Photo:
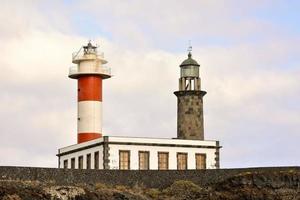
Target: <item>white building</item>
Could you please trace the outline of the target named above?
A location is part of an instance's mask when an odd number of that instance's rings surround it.
[[[59,149],[57,154],[59,162],[59,168],[82,169],[148,170],[166,170],[207,169],[216,169],[220,167],[220,158],[219,154],[220,146],[218,141],[204,140],[203,113],[203,96],[207,93],[201,90],[201,83],[199,75],[199,69],[200,65],[193,59],[190,52],[187,59],[180,65],[181,71],[181,75],[179,81],[179,91],[174,92],[178,99],[178,104],[177,137],[172,139],[159,138],[124,137],[106,136],[102,136],[102,80],[111,77],[109,68],[101,66],[107,62],[96,52],[97,48],[90,43],[83,47],[83,53],[77,52],[73,58],[73,63],[78,65],[70,69],[69,78],[78,79],[78,144],[73,145]]]
[[[218,168],[219,144],[215,141],[199,141],[195,140],[173,139],[151,138],[119,137],[109,136],[106,136],[86,142],[66,147],[59,149],[59,167],[62,168],[87,169],[120,169],[145,170],[168,169],[172,170],[181,169],[202,169],[206,168],[213,169]]]

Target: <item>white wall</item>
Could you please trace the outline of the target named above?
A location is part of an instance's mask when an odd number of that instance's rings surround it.
[[[125,137],[109,136],[108,138],[109,142],[114,142],[139,143],[158,144],[166,144],[185,145],[199,145],[212,146],[216,146],[216,141],[210,140],[195,140],[179,139],[161,138],[147,138],[129,137]]]
[[[139,170],[139,160],[138,151],[149,151],[150,155],[149,162],[150,160],[150,169],[157,170],[158,168],[158,152],[169,152],[169,169],[177,169],[177,153],[181,152],[184,153],[188,153],[188,169],[195,169],[196,166],[195,161],[195,153],[201,153],[206,154],[206,165],[207,169],[214,169],[216,164],[215,157],[217,142],[215,141],[187,140],[178,139],[156,138],[146,138],[124,137],[108,137],[109,147],[109,165],[110,169],[119,169],[119,150],[130,150],[130,169],[135,170]],[[60,157],[60,168],[63,168],[63,161],[68,158],[68,168],[72,167],[71,166],[71,158],[75,157],[75,168],[78,169],[78,157],[83,155],[83,168],[86,169],[86,160],[87,154],[91,153],[91,168],[94,169],[94,152],[99,150],[99,169],[103,169],[103,147],[101,143],[103,142],[103,137],[94,140],[66,147],[59,149],[59,153],[66,153],[77,149],[82,148],[99,143],[99,145],[95,147],[90,148],[77,152],[68,154]],[[168,145],[185,145],[190,147],[183,147],[165,146]],[[142,145],[146,143],[148,145]],[[198,146],[203,146],[201,148]],[[192,147],[197,146],[199,147]]]
[[[62,156],[60,158],[60,166],[58,167],[63,168],[64,166],[64,160],[68,159],[68,168],[71,168],[71,159],[74,158],[75,158],[75,169],[78,169],[78,158],[81,156],[83,156],[83,169],[86,169],[87,165],[86,167],[87,154],[91,154],[91,169],[94,169],[94,153],[98,151],[99,153],[99,169],[103,169],[103,146],[99,146],[101,145],[94,147],[77,152],[76,152]]]
[[[119,169],[119,150],[126,150],[130,151],[130,169],[135,170],[139,169],[139,160],[138,151],[149,151],[150,155],[149,162],[150,160],[150,169],[157,170],[158,168],[158,152],[169,152],[169,169],[177,169],[177,153],[181,152],[184,153],[188,153],[188,169],[196,169],[195,156],[196,153],[202,153],[206,154],[206,165],[208,169],[215,169],[215,149],[200,148],[174,147],[166,147],[152,146],[130,145],[119,145],[109,144],[109,150],[110,158],[109,156],[110,164],[109,162],[110,169]]]

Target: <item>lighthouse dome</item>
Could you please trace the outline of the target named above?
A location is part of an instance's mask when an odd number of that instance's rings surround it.
[[[188,57],[187,59],[183,61],[180,65],[180,67],[187,66],[200,66],[197,62],[197,61],[192,58],[192,56],[191,52],[189,52]]]
[[[183,61],[180,65],[181,70],[181,77],[191,78],[192,77],[199,77],[199,69],[200,65],[198,64],[196,60],[192,59],[192,55],[190,51],[187,59]]]

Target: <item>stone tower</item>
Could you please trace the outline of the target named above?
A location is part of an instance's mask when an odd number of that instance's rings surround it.
[[[181,63],[180,67],[179,90],[173,93],[178,97],[177,126],[177,139],[185,139],[204,140],[204,135],[203,112],[203,96],[207,93],[201,90],[201,80],[199,76],[199,71],[200,65],[192,57],[191,51],[188,54],[188,58]]]

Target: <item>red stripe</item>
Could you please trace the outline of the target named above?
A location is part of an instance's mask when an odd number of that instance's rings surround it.
[[[88,100],[97,101],[102,101],[102,78],[99,76],[93,75],[89,75],[87,76],[81,76],[78,80],[78,101],[84,101]]]
[[[98,133],[78,133],[77,138],[77,142],[78,144],[81,143],[93,140],[99,138],[103,137],[102,136],[102,134]]]

